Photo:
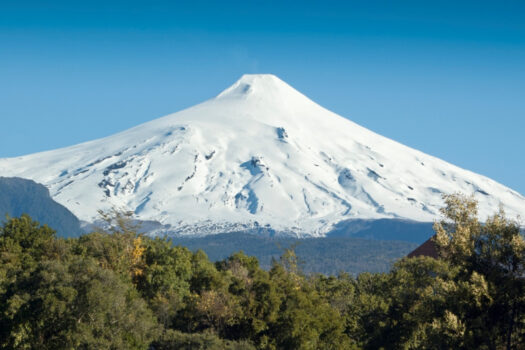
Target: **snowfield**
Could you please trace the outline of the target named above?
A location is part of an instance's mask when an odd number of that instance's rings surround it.
[[[53,198],[69,209],[82,220],[92,222],[98,218],[97,209],[108,210],[114,207],[133,211],[138,219],[158,221],[172,234],[208,234],[264,227],[301,236],[322,236],[338,222],[354,218],[403,218],[420,221],[431,221],[440,218],[439,210],[443,205],[442,194],[456,192],[473,193],[478,201],[482,219],[496,211],[501,202],[511,218],[525,212],[525,198],[518,193],[488,178],[460,168],[379,135],[321,107],[273,75],[244,75],[240,80],[214,98],[188,109],[160,118],[108,137],[61,149],[14,158],[0,159],[0,176],[14,176],[28,178],[47,186]]]

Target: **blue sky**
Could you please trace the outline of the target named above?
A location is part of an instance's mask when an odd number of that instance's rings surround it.
[[[0,157],[10,157],[62,147],[108,135],[195,104],[214,96],[245,73],[273,73],[325,107],[383,135],[467,169],[486,175],[525,194],[525,20],[525,3],[521,1],[270,1],[193,1],[188,6],[175,1],[84,1],[0,1]]]

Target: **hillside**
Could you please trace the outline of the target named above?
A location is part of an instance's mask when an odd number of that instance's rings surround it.
[[[3,218],[6,214],[12,217],[17,217],[23,214],[28,214],[35,220],[42,224],[46,224],[56,230],[59,236],[70,237],[77,236],[82,232],[79,221],[68,209],[54,201],[50,196],[48,189],[42,185],[30,180],[19,178],[12,178],[0,177],[0,214]]]

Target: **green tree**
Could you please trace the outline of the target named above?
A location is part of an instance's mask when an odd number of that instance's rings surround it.
[[[396,263],[389,276],[386,288],[388,292],[389,306],[379,339],[383,347],[388,347],[408,349],[444,349],[459,348],[463,345],[464,326],[457,316],[459,300],[473,300],[470,295],[464,294],[466,288],[461,288],[455,281],[458,269],[453,268],[448,262],[427,257],[418,257],[409,259],[404,259]],[[470,284],[463,287],[471,287]],[[454,319],[458,322],[453,324]]]
[[[248,342],[244,341],[239,342],[222,339],[215,335],[210,333],[193,333],[191,334],[178,331],[169,330],[158,340],[152,343],[152,348],[159,350],[255,350],[255,347]]]
[[[56,245],[56,240],[55,231],[50,228],[46,225],[41,225],[37,222],[32,220],[28,215],[24,214],[19,218],[9,218],[0,229],[0,261],[3,268],[20,268],[29,271],[38,260],[48,258],[56,257],[56,253],[60,253],[60,249]]]
[[[2,295],[2,348],[9,349],[146,349],[156,333],[157,325],[150,311],[139,297],[132,285],[123,281],[113,271],[101,268],[94,261],[77,257],[65,262],[55,260],[41,261],[30,274],[23,274],[8,286],[7,292]]]
[[[137,274],[135,278],[137,288],[141,294],[147,301],[157,317],[159,321],[165,328],[169,328],[173,326],[178,312],[185,307],[185,301],[190,295],[190,282],[192,275],[192,254],[188,249],[180,247],[174,247],[168,240],[158,238],[154,239],[145,239],[143,243],[144,247],[142,254],[142,261],[140,273]]]
[[[227,328],[227,336],[232,339],[249,339],[255,344],[263,348],[268,345],[268,333],[270,324],[277,320],[282,294],[278,293],[276,286],[270,279],[268,272],[261,269],[256,258],[248,256],[241,252],[233,255],[221,262],[217,264],[219,270],[223,272],[225,277],[230,281],[228,290],[235,298],[240,309],[234,323]]]
[[[388,321],[388,313],[391,303],[388,286],[390,274],[380,274],[362,273],[357,278],[354,285],[354,293],[348,295],[344,314],[345,320],[345,333],[361,347],[373,349],[378,349],[388,342],[387,337],[383,334]]]
[[[471,294],[477,295],[479,302],[462,305],[463,317],[468,320],[466,333],[469,337],[467,346],[475,346],[479,348],[496,349],[502,348],[511,349],[525,345],[525,242],[517,222],[506,217],[502,209],[487,220],[484,225],[477,220],[477,202],[471,197],[455,194],[444,197],[447,205],[442,211],[448,220],[435,225],[436,234],[435,241],[440,256],[459,268],[458,283],[472,282]]]
[[[331,307],[327,300],[323,299],[315,289],[315,283],[306,279],[297,267],[297,261],[293,251],[287,251],[283,256],[280,263],[275,263],[270,272],[270,279],[275,284],[282,297],[277,319],[269,327],[269,338],[273,339],[275,348],[298,349],[352,349],[354,345],[351,340],[344,332],[344,319],[338,311]]]

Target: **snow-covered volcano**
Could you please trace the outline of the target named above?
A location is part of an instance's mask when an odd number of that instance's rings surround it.
[[[431,221],[439,217],[439,209],[443,204],[441,194],[455,192],[474,193],[480,204],[480,215],[485,216],[494,212],[501,202],[511,217],[525,212],[525,198],[518,193],[486,177],[470,172],[381,136],[327,110],[312,101],[273,75],[245,75],[237,82],[214,98],[196,106],[149,122],[109,137],[61,149],[14,158],[0,159],[0,176],[17,176],[31,179],[46,185],[54,199],[68,208],[81,219],[90,222],[98,219],[97,209],[107,210],[113,207],[134,211],[138,219],[158,221],[175,234],[213,233],[268,226],[277,231],[292,232],[301,235],[323,235],[337,223],[351,218],[404,218],[421,221]]]

